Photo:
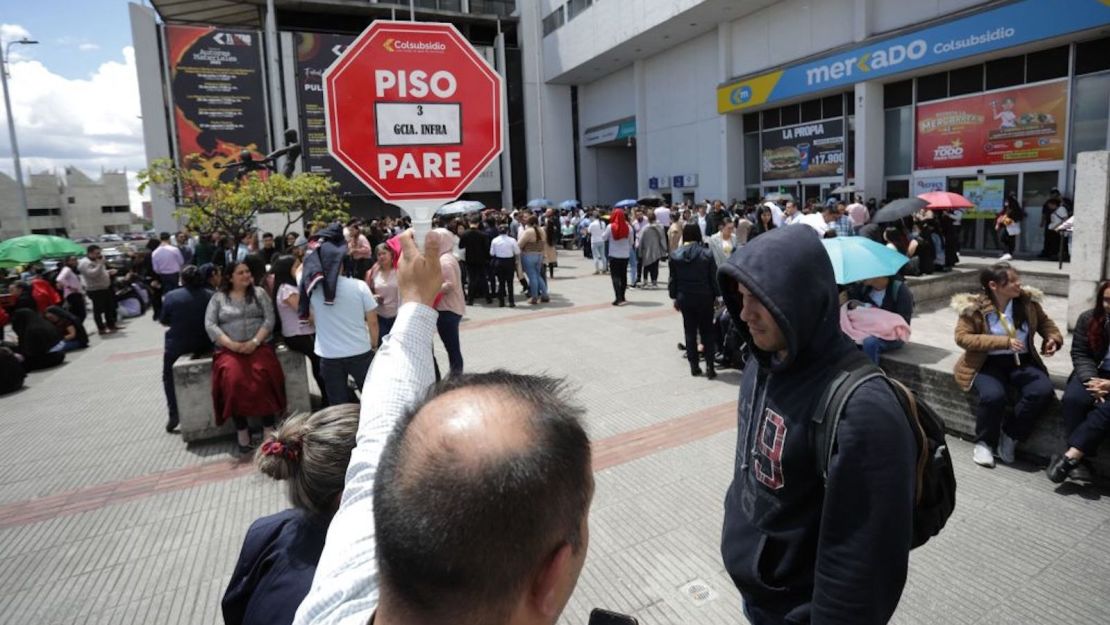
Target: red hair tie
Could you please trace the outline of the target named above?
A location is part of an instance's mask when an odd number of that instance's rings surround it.
[[[268,440],[261,447],[262,454],[268,456],[282,456],[291,461],[296,461],[299,456],[299,445],[292,444],[286,445],[279,441],[275,440]]]

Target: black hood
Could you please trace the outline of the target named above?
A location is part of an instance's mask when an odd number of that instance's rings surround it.
[[[852,348],[851,341],[841,333],[839,322],[839,298],[832,265],[818,235],[811,227],[788,226],[770,230],[738,249],[719,270],[718,278],[724,301],[736,325],[755,356],[766,367],[772,367],[772,355],[757,348],[752,341],[747,325],[740,319],[741,303],[736,283],[744,285],[770,311],[786,337],[788,354],[786,360],[773,363],[773,371],[789,370],[799,360],[807,364],[839,356],[844,350]]]

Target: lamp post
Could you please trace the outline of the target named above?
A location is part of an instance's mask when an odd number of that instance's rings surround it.
[[[17,41],[9,42],[3,49],[3,55],[0,55],[0,75],[8,124],[16,178],[19,189],[21,201],[21,217],[22,231],[24,235],[30,234],[29,219],[29,209],[25,185],[23,180],[14,120],[7,82],[7,69],[11,46],[16,44],[31,45],[37,44],[39,41],[24,38]]]

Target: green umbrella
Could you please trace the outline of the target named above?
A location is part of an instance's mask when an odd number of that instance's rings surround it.
[[[46,258],[58,258],[71,255],[82,255],[87,252],[84,247],[65,238],[55,236],[34,234],[13,238],[0,243],[0,267],[13,267],[39,261]]]

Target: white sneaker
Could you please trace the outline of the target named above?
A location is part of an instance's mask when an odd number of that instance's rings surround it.
[[[999,260],[1002,261],[1007,261],[1012,260],[1012,255],[1008,253],[1006,253],[1001,256]]]
[[[991,447],[984,442],[980,442],[975,445],[973,453],[973,461],[977,464],[985,467],[992,468],[995,466],[994,455]]]
[[[1005,464],[1012,464],[1015,459],[1015,450],[1017,441],[1004,433],[1000,434],[999,444],[997,450],[997,454],[1000,460]]]

